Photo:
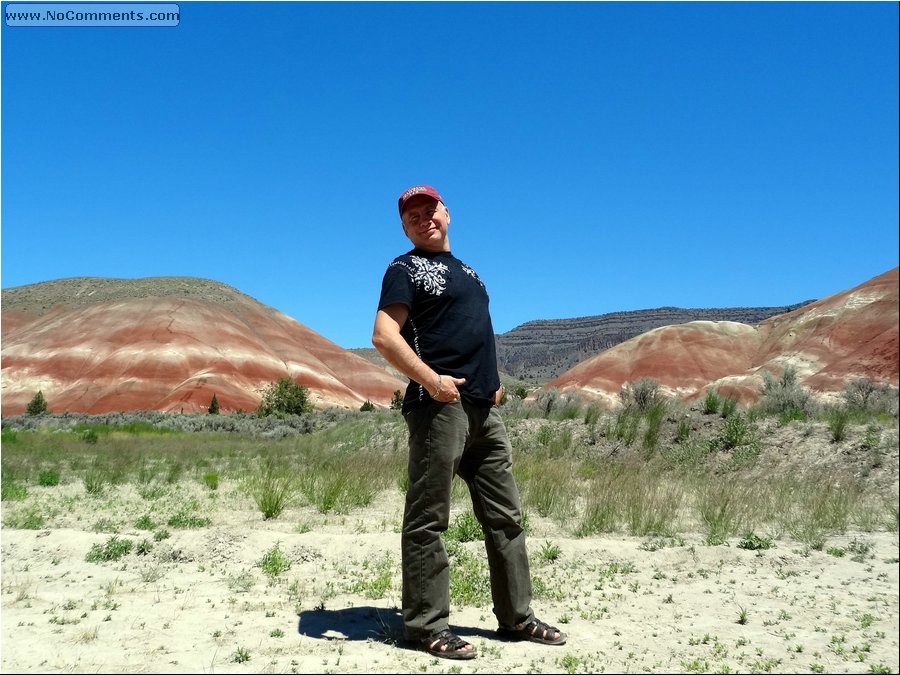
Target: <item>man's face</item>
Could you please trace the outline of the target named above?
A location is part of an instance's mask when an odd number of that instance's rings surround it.
[[[442,203],[427,195],[417,195],[409,200],[404,208],[401,219],[404,231],[414,246],[423,250],[434,252],[449,250],[448,227],[450,220],[449,210]]]

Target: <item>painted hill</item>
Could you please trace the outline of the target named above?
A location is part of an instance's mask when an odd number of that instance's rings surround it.
[[[786,313],[809,304],[812,300],[786,306],[760,307],[696,308],[663,307],[652,309],[625,311],[577,318],[530,321],[497,336],[497,351],[500,370],[514,377],[544,382],[560,375],[580,362],[616,345],[659,327],[698,321],[729,321],[754,325],[773,316]]]
[[[796,369],[801,384],[818,393],[841,392],[847,379],[862,377],[897,386],[900,361],[898,307],[898,272],[897,267],[858,286],[766,320],[755,326],[732,321],[696,321],[658,328],[626,341],[580,363],[551,381],[544,388],[574,393],[615,406],[623,384],[653,377],[660,385],[662,391],[686,400],[697,399],[711,387],[746,404],[757,401],[762,391],[762,373],[767,371],[778,377],[789,364]]]
[[[179,412],[206,411],[214,393],[223,412],[256,410],[264,387],[285,376],[308,388],[317,407],[360,407],[367,399],[380,406],[388,406],[394,391],[406,385],[383,369],[333,343],[293,319],[222,283],[190,277],[160,277],[137,279],[71,278],[2,290],[2,415],[21,414],[36,392],[41,390],[51,410],[94,413],[136,410]]]

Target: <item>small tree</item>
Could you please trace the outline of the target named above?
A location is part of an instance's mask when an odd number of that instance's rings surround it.
[[[48,412],[48,409],[46,401],[41,391],[38,391],[26,407],[26,415],[39,415]]]
[[[393,397],[390,404],[390,408],[394,410],[402,410],[403,396],[402,391],[398,389],[394,391]]]
[[[279,415],[295,414],[299,415],[312,411],[314,406],[309,399],[307,388],[297,384],[289,377],[285,377],[270,385],[264,390],[262,399],[257,410],[257,416],[264,417],[274,414]]]
[[[366,412],[375,410],[375,406],[370,400],[366,400],[360,408],[360,411]]]
[[[208,408],[208,414],[213,415],[218,415],[220,411],[220,407],[215,392],[212,397],[211,402]]]

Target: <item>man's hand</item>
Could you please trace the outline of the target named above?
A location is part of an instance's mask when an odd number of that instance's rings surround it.
[[[436,389],[431,395],[435,401],[444,402],[450,402],[460,400],[460,393],[458,387],[465,383],[465,378],[457,378],[445,375],[439,375]]]

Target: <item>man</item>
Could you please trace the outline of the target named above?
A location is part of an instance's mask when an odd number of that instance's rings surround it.
[[[391,261],[384,275],[372,342],[385,359],[410,379],[401,408],[409,430],[409,477],[401,539],[404,630],[407,638],[429,653],[443,658],[466,659],[476,656],[474,646],[449,631],[449,561],[440,535],[449,525],[452,479],[458,474],[469,486],[474,512],[484,531],[494,608],[501,636],[553,645],[564,645],[567,636],[556,628],[536,619],[531,608],[532,590],[518,491],[512,472],[511,446],[497,407],[503,394],[496,363],[495,341],[486,289],[476,272],[451,254],[448,232],[450,213],[439,193],[430,185],[416,185],[402,192],[398,201],[402,229],[415,248]]]

